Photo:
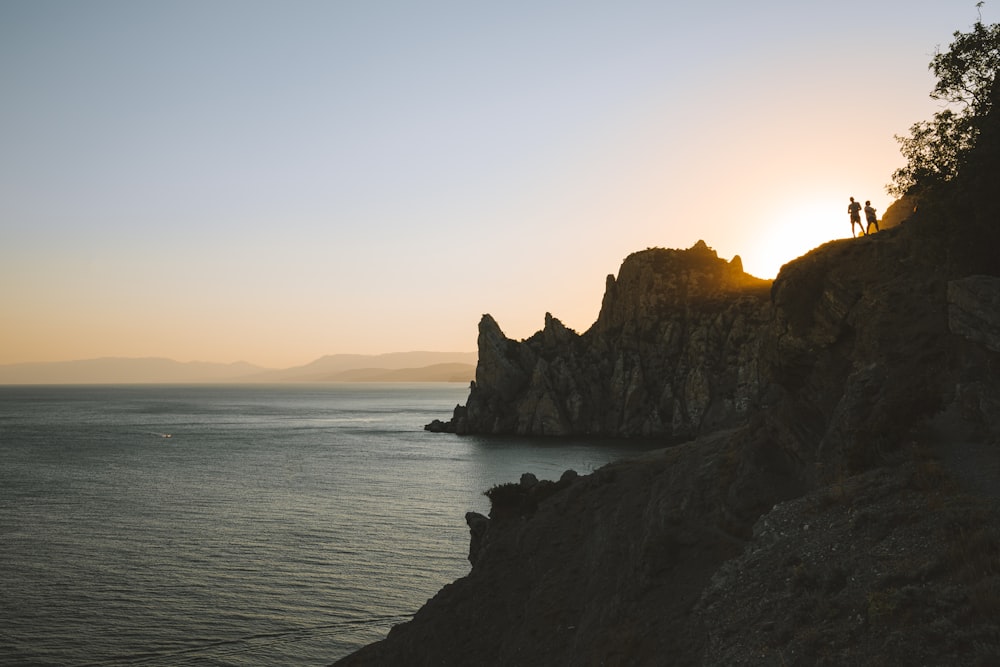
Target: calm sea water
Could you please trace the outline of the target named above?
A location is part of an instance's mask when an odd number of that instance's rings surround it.
[[[390,385],[0,387],[0,665],[323,665],[384,636],[392,625],[404,621],[445,584],[468,573],[466,511],[488,512],[484,489],[529,472],[554,480],[568,467],[583,473],[655,445],[651,443],[566,441],[465,437],[424,432],[423,423],[446,416],[468,396],[465,384]]]

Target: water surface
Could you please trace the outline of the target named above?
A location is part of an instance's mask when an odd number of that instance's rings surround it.
[[[0,664],[73,665],[323,665],[385,635],[392,625],[407,619],[443,585],[468,573],[466,511],[488,512],[484,489],[529,472],[554,480],[568,467],[584,474],[612,460],[655,446],[641,442],[462,437],[424,432],[421,426],[435,418],[447,418],[455,403],[464,403],[469,389],[463,384],[0,387]]]

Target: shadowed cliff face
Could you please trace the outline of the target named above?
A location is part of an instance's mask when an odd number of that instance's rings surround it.
[[[582,335],[564,327],[559,320],[546,313],[544,329],[521,343],[506,338],[493,318],[485,314],[479,326],[479,365],[466,407],[458,407],[449,424],[436,423],[429,428],[464,433],[539,435],[580,435],[664,437],[675,442],[743,422],[762,392],[757,369],[761,325],[769,319],[768,282],[744,273],[738,257],[727,263],[702,242],[687,250],[651,249],[630,255],[623,263],[617,279],[609,275],[600,315],[592,328]]]

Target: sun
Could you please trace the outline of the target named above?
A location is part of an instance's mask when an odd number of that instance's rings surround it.
[[[822,244],[838,238],[844,238],[849,231],[849,221],[846,212],[846,196],[842,206],[839,199],[824,197],[800,200],[787,207],[779,214],[758,225],[758,231],[741,256],[745,272],[760,278],[773,279],[784,264],[805,254]]]

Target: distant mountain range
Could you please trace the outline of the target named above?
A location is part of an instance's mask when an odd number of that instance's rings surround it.
[[[180,362],[163,358],[105,358],[59,362],[27,363],[0,365],[0,384],[229,383],[336,382],[468,382],[474,378],[477,353],[421,352],[406,352],[375,355],[338,354],[325,356],[306,365],[283,369],[269,369],[244,362],[229,364],[202,362]]]

